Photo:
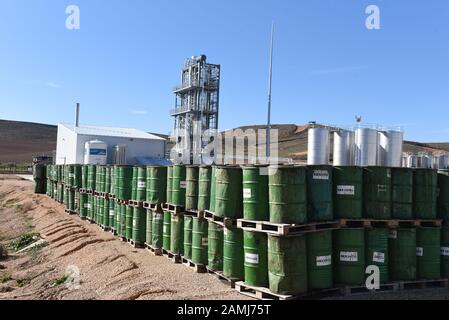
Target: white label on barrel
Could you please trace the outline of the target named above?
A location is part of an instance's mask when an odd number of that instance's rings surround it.
[[[416,250],[416,255],[422,257],[424,253],[423,248],[421,247],[417,247]]]
[[[75,174],[73,173],[69,173],[69,178],[74,178],[75,176]]]
[[[340,261],[347,262],[357,262],[358,260],[358,252],[349,252],[341,251],[340,254]]]
[[[316,266],[320,267],[325,266],[330,266],[332,263],[332,256],[330,255],[326,256],[317,256],[316,259]]]
[[[387,191],[387,186],[385,185],[378,185],[378,193],[383,193]]]
[[[313,179],[316,180],[329,180],[329,172],[326,170],[314,170],[313,173]]]
[[[248,188],[244,188],[243,191],[243,198],[246,199],[251,198],[252,196],[252,192],[251,192],[252,190]]]
[[[181,181],[180,183],[180,187],[181,189],[185,189],[186,187],[186,181]]]
[[[138,181],[138,187],[139,189],[143,189],[146,188],[146,181]]]
[[[394,239],[398,238],[397,237],[397,230],[391,230],[389,233],[389,238]]]
[[[338,185],[337,188],[337,195],[355,195],[355,186],[351,185]]]
[[[255,264],[259,264],[259,256],[258,254],[246,253],[245,254],[245,261],[246,263]]]
[[[167,227],[165,224],[163,227],[163,232],[164,234],[168,233],[167,230],[168,232]]]
[[[84,208],[89,209],[90,208],[90,204],[89,203],[85,203],[84,206]]]
[[[208,246],[208,238],[207,237],[203,237],[202,240],[202,246]]]
[[[136,219],[133,219],[133,227],[134,229],[137,225],[137,223]]]
[[[444,256],[449,256],[449,247],[441,247],[441,255]]]
[[[114,216],[115,212],[114,210],[110,210],[109,214],[110,216]]]
[[[385,254],[381,252],[373,252],[373,262],[381,263],[385,263]]]
[[[154,216],[154,219],[157,220],[162,220],[162,214],[158,213],[157,212]]]

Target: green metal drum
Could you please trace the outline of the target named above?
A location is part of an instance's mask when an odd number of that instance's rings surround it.
[[[168,167],[167,168],[167,188],[166,186],[167,191],[166,198],[168,203],[172,204],[173,200],[172,198],[173,192],[172,193],[173,179],[173,168],[174,167],[170,166]]]
[[[439,171],[438,172],[438,187],[439,191],[438,200],[437,207],[438,205],[438,217],[446,221],[449,221],[449,170],[441,170]]]
[[[211,179],[212,167],[208,166],[203,166],[199,168],[199,174],[198,197],[198,210],[200,211],[209,210],[210,203],[211,183]]]
[[[116,203],[113,199],[109,199],[109,218],[107,227],[112,228],[110,229],[115,229],[115,217],[116,207]]]
[[[117,178],[116,191],[116,195],[117,199],[124,200],[131,200],[132,190],[132,183],[133,167],[127,166],[118,166],[117,169]]]
[[[208,221],[202,218],[193,217],[192,240],[192,262],[196,264],[204,265],[208,265]]]
[[[269,221],[268,192],[268,167],[253,166],[251,167],[242,167],[243,185],[243,218],[248,220],[257,221]]]
[[[292,295],[298,295],[308,291],[306,240],[306,236],[282,237],[272,235],[268,235],[268,265],[269,287],[272,292],[277,294]]]
[[[345,219],[361,219],[363,216],[363,167],[348,166],[343,167],[334,167],[333,175],[334,195],[334,214],[336,218]]]
[[[132,183],[131,194],[131,200],[136,200],[137,198],[137,190],[138,172],[139,168],[136,166],[134,166],[133,169]]]
[[[389,241],[390,278],[395,281],[402,280],[406,281],[408,280],[416,280],[416,266],[417,262],[416,249],[416,228],[403,228],[395,230],[390,230]]]
[[[325,231],[307,234],[306,238],[307,246],[307,259],[308,285],[309,289],[316,290],[332,288],[333,284],[333,276],[332,257],[333,243],[332,238],[333,234],[331,230],[329,231]]]
[[[148,209],[147,211],[146,209],[146,235],[145,244],[151,246],[152,244],[152,230],[153,214],[152,210]]]
[[[224,228],[224,237],[223,260],[223,271],[224,275],[230,278],[237,279],[244,279],[244,262],[243,239],[243,232],[241,229],[233,228]]]
[[[449,278],[449,227],[443,227],[441,233],[441,274],[442,278]]]
[[[252,286],[263,287],[268,287],[268,241],[267,234],[263,233],[248,231],[244,231],[244,237],[243,241],[244,245],[244,275],[245,283]]]
[[[332,166],[308,166],[307,171],[307,188],[308,210],[308,220],[311,222],[316,222],[329,221],[333,219],[333,180],[332,175],[333,171]]]
[[[213,166],[211,172],[211,179],[210,196],[209,211],[215,213],[216,205],[215,207],[216,199],[216,171],[217,167],[215,166]]]
[[[161,249],[163,246],[163,221],[164,213],[158,212],[153,212],[152,231],[152,244],[153,248],[157,249]]]
[[[396,219],[409,220],[413,219],[413,169],[407,168],[392,168],[392,218]]]
[[[198,210],[199,186],[199,166],[186,166],[186,188],[185,190],[186,194],[185,205],[186,209],[191,210]]]
[[[93,198],[92,194],[89,194],[87,195],[88,199],[87,214],[87,216],[91,221],[93,217]]]
[[[97,223],[102,226],[103,226],[103,224],[105,213],[108,213],[108,211],[105,212],[105,199],[103,198],[98,198],[98,213]]]
[[[145,243],[146,239],[146,209],[137,207],[134,207],[133,212],[132,236],[132,239],[135,243],[139,245],[143,245]]]
[[[414,207],[413,205],[414,217],[417,219],[436,219],[437,217],[436,206],[437,208],[437,185],[438,175],[436,170],[428,169],[415,169],[414,174],[413,183],[414,181],[413,189]]]
[[[335,269],[335,273],[334,275],[336,284],[353,285],[360,285],[365,283],[365,231],[361,228],[350,228],[346,229],[340,229],[335,231],[334,236],[334,249]]]
[[[129,240],[130,239],[132,239],[133,233],[133,214],[134,208],[131,206],[126,206],[125,227],[125,238]]]
[[[213,271],[223,271],[223,245],[224,247],[223,238],[224,232],[221,226],[209,220],[208,227],[208,268]]]
[[[163,249],[169,251],[171,250],[171,219],[172,217],[170,212],[168,211],[164,211],[163,218]]]
[[[81,170],[82,172],[82,184],[81,188],[84,189],[88,189],[88,165],[83,165]]]
[[[238,167],[217,167],[216,171],[215,208],[215,215],[219,217],[233,218],[235,219],[243,217],[243,205],[242,182],[242,170]]]
[[[171,217],[171,237],[170,250],[173,254],[177,254],[181,255],[183,254],[184,244],[184,238],[183,240],[184,232],[184,218],[183,214],[176,214]]]
[[[366,254],[366,266],[375,265],[379,267],[380,273],[380,283],[387,283],[389,280],[389,253],[388,249],[389,235],[389,230],[385,228],[372,228],[366,230],[365,235],[365,240],[366,246],[365,250]]]
[[[146,173],[147,179],[147,183],[146,202],[153,204],[162,204],[166,202],[167,192],[167,167],[149,166],[151,167],[147,167],[147,171]]]
[[[177,165],[173,166],[172,189],[172,204],[176,206],[185,206],[186,194],[186,166]]]
[[[368,167],[364,169],[364,217],[372,219],[391,219],[391,199],[392,195],[391,188],[391,168],[381,167]]]
[[[295,224],[303,224],[307,222],[307,198],[306,175],[306,167],[296,166],[282,166],[278,167],[269,167],[269,200],[270,222],[276,223]]]
[[[441,227],[426,228],[422,227],[417,229],[417,246],[416,250],[417,260],[417,276],[419,280],[435,280],[441,278]]]
[[[74,165],[74,187],[81,188],[82,188],[83,184],[82,173],[82,166],[80,165]]]
[[[193,218],[190,216],[185,216],[184,219],[184,238],[183,236],[184,242],[184,252],[183,256],[187,259],[192,259],[192,242],[193,222]]]
[[[111,168],[112,167],[108,166],[104,168],[105,175],[103,192],[108,193],[110,193],[111,187]]]
[[[146,167],[138,167],[137,172],[137,185],[136,196],[135,200],[141,202],[146,201],[147,182],[146,171]]]
[[[109,228],[110,226],[109,218],[110,212],[110,201],[108,198],[104,198],[106,199],[103,199],[103,218],[101,223],[105,228]]]

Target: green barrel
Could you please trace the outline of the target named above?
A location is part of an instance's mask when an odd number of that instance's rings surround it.
[[[417,229],[417,246],[416,250],[417,260],[417,278],[420,280],[433,280],[441,278],[441,227],[426,228],[422,227]]]
[[[80,165],[74,165],[74,186],[78,188],[82,188],[83,183],[82,170],[82,166]]]
[[[35,179],[34,182],[34,193],[37,194],[45,194],[46,192],[46,181],[42,179]]]
[[[243,218],[243,213],[242,170],[238,167],[232,167],[217,167],[216,172],[215,206],[215,215],[219,217],[234,218]]]
[[[379,267],[380,273],[380,283],[386,283],[390,280],[389,273],[389,253],[388,249],[389,245],[389,230],[385,228],[374,228],[370,229],[367,229],[365,233],[366,255],[366,266],[375,265]]]
[[[266,233],[262,233],[249,231],[244,231],[243,241],[244,247],[244,279],[246,284],[259,287],[268,287],[268,238]]]
[[[133,168],[132,182],[131,195],[131,200],[136,200],[137,198],[137,188],[138,172],[138,168],[139,167],[135,166]]]
[[[441,274],[442,278],[449,278],[449,227],[443,227],[441,233]]]
[[[125,200],[134,200],[132,199],[131,199],[132,191],[132,185],[133,167],[127,166],[119,166],[117,172],[117,180],[118,184],[116,186],[117,191],[116,194],[116,198],[118,199]]]
[[[125,235],[126,239],[132,239],[133,233],[133,216],[134,208],[131,206],[126,206],[125,226]]]
[[[215,166],[213,166],[211,170],[211,179],[210,194],[209,211],[215,213],[216,205],[215,207],[216,199],[216,173],[217,167]]]
[[[257,221],[269,221],[268,194],[268,171],[266,167],[256,166],[242,168],[243,192],[243,218],[248,220]]]
[[[119,182],[120,178],[119,173],[121,170],[119,165],[115,165],[114,168],[114,190],[112,190],[112,194],[114,194],[117,198],[119,191]]]
[[[104,174],[105,176],[104,181],[104,185],[103,192],[108,193],[110,193],[111,187],[111,168],[112,167],[108,166],[104,168]]]
[[[186,185],[185,194],[186,192],[185,205],[186,209],[191,210],[198,210],[199,184],[199,166],[186,166]]]
[[[70,186],[74,186],[75,181],[75,177],[74,166],[72,165],[67,165],[65,166],[66,170],[65,177],[66,178],[65,181],[66,185]]]
[[[282,237],[272,235],[268,235],[268,267],[269,287],[272,292],[277,294],[296,295],[304,293],[308,291],[307,261],[306,244],[306,236]]]
[[[101,192],[105,192],[106,176],[106,167],[104,166],[100,166],[99,173],[100,171],[99,179],[100,177],[100,184],[99,188],[97,185],[97,191]],[[98,168],[97,169],[98,171]]]
[[[402,280],[416,280],[416,266],[417,262],[416,249],[416,228],[401,228],[399,229],[390,231],[389,240],[389,256],[390,278],[395,281]]]
[[[147,181],[146,202],[153,204],[162,204],[166,202],[167,190],[167,167],[159,166],[161,167],[153,166],[147,167],[146,175]]]
[[[171,213],[168,211],[164,211],[163,218],[163,249],[169,251],[171,250]]]
[[[66,209],[68,209],[69,195],[69,193],[67,189],[65,189],[63,195],[63,203]]]
[[[96,211],[97,207],[96,205],[97,201],[97,197],[95,196],[93,196],[92,199],[92,222],[95,222],[96,220],[96,216],[97,212]]]
[[[132,237],[131,239],[137,244],[142,245],[145,243],[146,237],[146,210],[143,208],[134,207],[133,210],[133,216],[132,233]]]
[[[199,179],[198,190],[198,210],[200,211],[209,210],[210,202],[211,177],[212,167],[208,166],[201,166],[199,169],[199,176],[198,181]]]
[[[269,202],[270,222],[274,223],[297,224],[303,224],[307,222],[307,198],[306,175],[306,167],[296,166],[282,166],[278,167],[269,167]]]
[[[97,223],[102,226],[103,224],[105,213],[105,199],[103,198],[98,198],[98,209],[99,215],[98,213]]]
[[[68,208],[71,212],[75,212],[76,208],[76,202],[75,191],[73,190],[67,190],[68,192]]]
[[[222,271],[223,269],[223,236],[224,234],[223,227],[209,220],[208,227],[208,268],[213,271]]]
[[[185,206],[186,194],[186,167],[181,165],[175,165],[174,167],[173,165],[173,170],[172,175],[173,173],[172,182],[172,204],[176,206]]]
[[[43,180],[46,178],[46,166],[41,164],[35,164],[33,167],[33,177],[34,179]]]
[[[88,165],[88,170],[87,185],[87,189],[90,190],[95,190],[96,186],[95,187],[96,181],[96,166],[94,165]]]
[[[235,228],[230,228],[224,227],[224,236],[223,259],[223,271],[224,275],[231,278],[240,279],[244,279],[244,262],[243,239],[243,230]]]
[[[58,182],[62,182],[63,180],[63,176],[64,178],[63,172],[64,166],[62,165],[57,165],[57,180]]]
[[[325,231],[307,234],[306,238],[307,246],[307,259],[308,285],[309,289],[316,290],[332,288],[333,284],[333,266],[332,266],[333,234],[331,230],[329,231]]]
[[[438,210],[438,217],[446,221],[449,221],[449,170],[442,170],[438,171],[438,187],[439,191],[437,204]]]
[[[345,219],[361,219],[363,216],[363,167],[348,166],[343,167],[334,167],[333,175],[334,197],[334,214],[336,218]]]
[[[193,222],[193,218],[190,216],[184,216],[184,238],[183,236],[184,242],[184,251],[183,249],[184,254],[183,256],[187,259],[192,259],[192,242]]]
[[[320,165],[322,166],[308,166],[307,171],[307,186],[308,220],[311,222],[319,222],[332,220],[334,216],[333,209],[333,179],[332,175],[333,171],[332,166]]]
[[[184,232],[184,216],[181,214],[176,214],[171,217],[171,234],[170,251],[174,254],[176,254],[183,255],[184,243],[184,238],[183,240]]]
[[[141,202],[146,201],[146,191],[147,187],[146,182],[147,184],[146,173],[146,168],[144,167],[138,167],[137,172],[137,181],[136,198],[133,200],[139,201]]]
[[[115,222],[115,230],[118,236],[121,236],[122,232],[122,205],[117,203],[116,209]]]
[[[104,198],[106,199],[103,199],[103,216],[102,223],[101,223],[104,227],[109,228],[110,226],[110,202],[112,202],[112,200],[107,199],[109,198]]]
[[[152,231],[152,244],[153,248],[157,249],[161,249],[163,246],[163,232],[164,226],[163,221],[164,217],[164,213],[157,212],[153,212]]]
[[[436,206],[437,208],[437,185],[438,175],[436,170],[428,169],[415,169],[414,174],[413,183],[414,181],[413,190],[413,194],[414,204],[413,209],[415,219],[436,219],[437,217]]]
[[[88,189],[88,165],[82,165],[81,172],[82,170],[82,184],[81,188],[84,189]]]
[[[392,194],[391,189],[391,168],[381,167],[368,167],[364,169],[364,218],[377,219],[391,219],[391,198]]]
[[[115,228],[115,217],[116,207],[116,203],[113,199],[109,199],[109,218],[107,227],[111,228],[113,231]]]
[[[361,228],[348,228],[346,229],[340,229],[335,231],[334,236],[334,248],[335,272],[334,277],[336,284],[353,285],[361,285],[365,283],[365,231]]]
[[[413,169],[407,168],[392,168],[392,218],[396,219],[409,220],[413,220]]]
[[[192,262],[196,264],[207,265],[208,263],[208,223],[207,219],[194,217],[193,219],[192,236]]]
[[[110,194],[115,194],[115,181],[116,183],[115,174],[115,166],[111,166],[110,169],[110,185],[109,190],[105,191]]]
[[[152,244],[152,230],[153,214],[152,210],[148,209],[146,213],[146,233],[145,244],[151,246]]]
[[[87,211],[87,216],[91,221],[93,217],[93,198],[92,194],[88,194],[87,196],[88,200]]]
[[[64,202],[64,197],[65,193],[66,193],[63,185],[62,184],[58,184],[58,192],[59,202],[62,203]]]
[[[166,191],[167,189],[166,199],[167,203],[172,204],[173,200],[172,198],[173,192],[172,193],[173,179],[173,166],[169,166],[168,168],[167,166],[167,184]]]

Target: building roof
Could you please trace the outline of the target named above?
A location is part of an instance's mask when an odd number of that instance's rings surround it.
[[[115,137],[120,137],[134,139],[162,140],[163,142],[164,139],[160,137],[137,129],[129,128],[119,128],[113,127],[93,126],[81,125],[76,127],[72,124],[63,123],[59,124],[70,130],[80,135],[102,136]]]

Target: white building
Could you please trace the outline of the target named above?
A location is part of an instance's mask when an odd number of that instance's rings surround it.
[[[84,164],[85,148],[86,142],[97,140],[101,141],[107,144],[107,164],[114,164],[114,150],[116,145],[126,145],[126,165],[135,165],[139,164],[144,165],[150,164],[152,161],[156,162],[165,158],[166,148],[166,142],[163,138],[135,129],[91,126],[68,124],[58,124],[57,143],[56,160],[56,164]]]

